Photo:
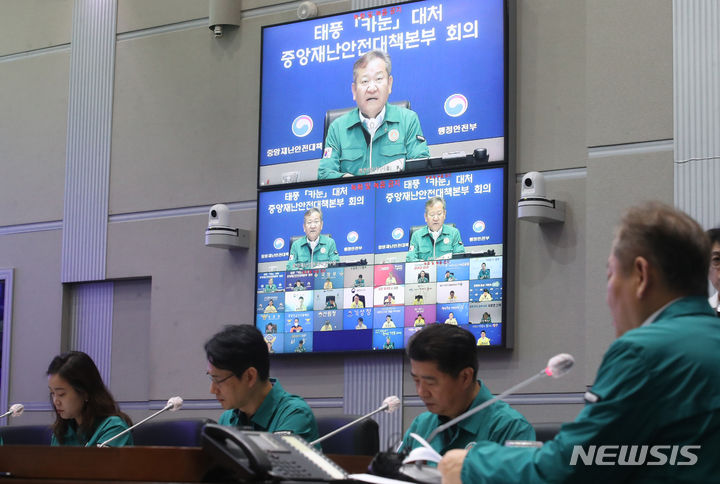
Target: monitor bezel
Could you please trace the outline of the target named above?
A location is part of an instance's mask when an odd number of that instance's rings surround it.
[[[262,117],[263,73],[265,29],[335,17],[370,11],[380,8],[388,8],[413,4],[422,2],[427,0],[408,0],[386,4],[381,6],[356,9],[318,16],[313,18],[294,20],[270,24],[261,26],[260,39],[260,55],[258,97],[258,115],[257,150],[255,158],[257,169],[257,176],[256,181],[258,190],[271,189],[278,186],[301,186],[307,183],[317,182],[319,186],[330,180],[305,180],[287,183],[275,183],[261,184],[262,167],[260,163],[261,153]],[[509,163],[509,129],[511,125],[510,118],[510,81],[509,77],[510,53],[509,36],[510,18],[507,0],[498,0],[502,3],[503,21],[503,54],[504,98],[503,102],[504,120],[503,131],[504,129],[503,143],[504,153],[503,160],[494,161],[493,163]],[[360,175],[356,177],[365,180],[372,180],[375,175]],[[472,3],[477,0],[464,0]],[[468,153],[469,157],[473,153]]]

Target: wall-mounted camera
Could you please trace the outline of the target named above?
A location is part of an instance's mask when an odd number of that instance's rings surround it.
[[[226,30],[239,28],[242,18],[242,7],[241,0],[210,0],[209,5],[209,28],[213,33],[216,39],[221,38]]]
[[[563,202],[547,198],[545,188],[545,179],[543,174],[539,172],[528,172],[523,177],[521,183],[521,197],[518,202],[518,219],[539,223],[553,223],[564,222],[565,214],[565,208]]]
[[[229,208],[223,204],[215,204],[210,208],[209,213],[208,227],[205,232],[205,245],[211,247],[231,249],[242,248],[249,248],[250,240],[250,236],[249,231],[237,228],[232,228],[229,224]]]
[[[299,19],[303,20],[316,17],[318,14],[318,7],[314,2],[306,0],[301,2],[298,7],[297,11],[297,15]]]

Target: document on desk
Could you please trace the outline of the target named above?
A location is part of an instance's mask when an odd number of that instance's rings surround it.
[[[427,441],[416,433],[411,433],[410,436],[420,443],[421,447],[414,448],[403,461],[403,464],[419,461],[428,461],[437,463],[443,458],[438,452],[433,449]]]
[[[352,474],[347,476],[349,479],[357,481],[370,483],[375,484],[407,484],[407,481],[403,481],[369,474]]]

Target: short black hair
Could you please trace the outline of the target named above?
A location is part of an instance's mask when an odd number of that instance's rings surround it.
[[[454,325],[433,324],[417,332],[410,338],[406,352],[410,359],[421,362],[431,361],[436,363],[440,371],[456,378],[462,370],[469,367],[473,369],[473,378],[477,377],[478,364],[477,359],[477,348],[475,338],[469,331]]]
[[[263,336],[256,327],[248,325],[228,325],[206,342],[204,346],[208,361],[217,368],[230,371],[238,378],[249,368],[253,367],[257,370],[259,379],[266,382],[269,377],[269,352]]]
[[[707,231],[707,234],[710,240],[710,244],[711,246],[715,244],[716,243],[720,243],[720,227],[716,228],[714,228]]]

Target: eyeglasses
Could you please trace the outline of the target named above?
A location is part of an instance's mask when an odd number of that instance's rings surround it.
[[[210,381],[216,385],[220,385],[221,384],[233,376],[235,375],[231,373],[231,374],[223,378],[218,379],[212,375],[208,372],[206,372],[206,374],[210,380]]]
[[[711,266],[715,268],[720,268],[720,257],[719,257],[716,256],[711,258]]]

